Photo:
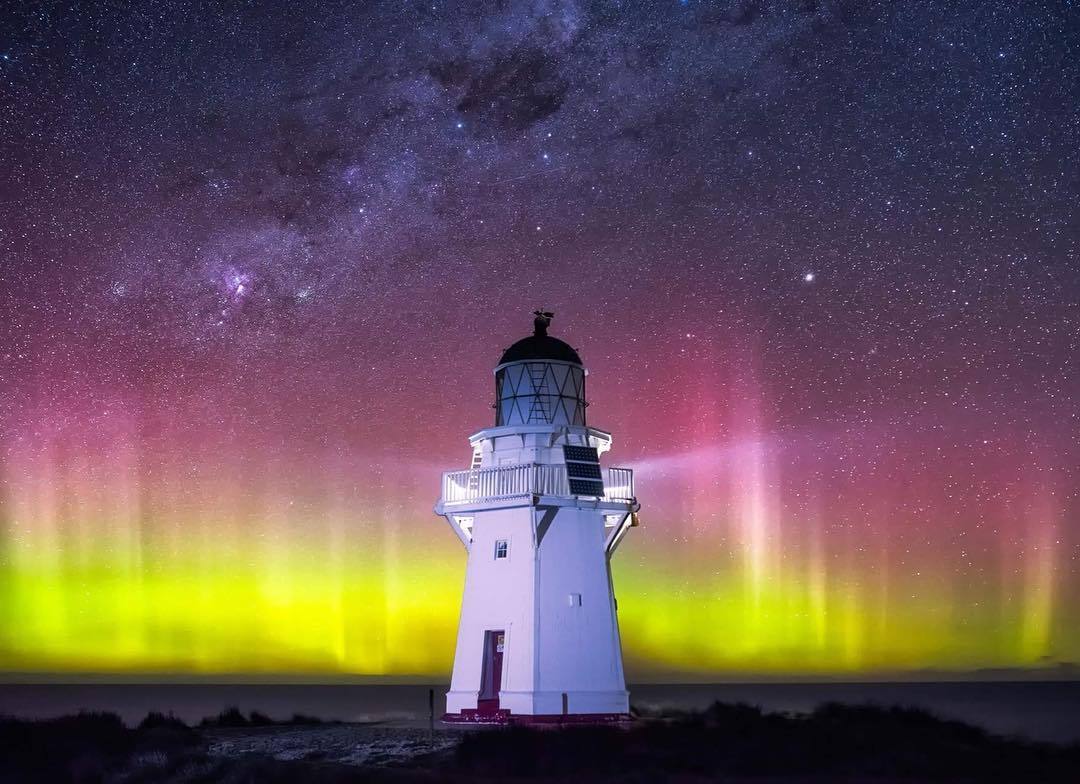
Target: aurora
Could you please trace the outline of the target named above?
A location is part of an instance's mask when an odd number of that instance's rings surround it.
[[[0,90],[11,99],[0,143],[0,673],[65,680],[78,676],[449,677],[466,557],[433,510],[445,466],[468,466],[467,424],[492,420],[494,363],[536,307],[557,311],[562,338],[589,360],[588,400],[612,434],[611,465],[632,468],[642,519],[612,565],[626,677],[632,682],[775,678],[1057,673],[1080,661],[1080,375],[1076,371],[1080,65],[1065,43],[1077,28],[1052,4],[984,4],[510,2],[489,10],[477,4],[271,3],[235,13],[171,3],[11,10],[0,68]]]

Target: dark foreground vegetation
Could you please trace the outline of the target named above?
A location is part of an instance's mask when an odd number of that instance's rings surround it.
[[[324,725],[302,715],[291,722],[276,722],[257,714],[245,716],[234,708],[193,728],[168,715],[150,714],[138,727],[128,728],[113,714],[83,714],[45,721],[0,720],[0,782],[122,782],[126,784],[217,782],[319,782],[328,784],[494,781],[541,782],[756,782],[778,784],[821,782],[1080,782],[1080,745],[1062,746],[995,737],[967,724],[939,719],[922,710],[825,705],[809,715],[768,714],[750,706],[717,704],[703,712],[643,716],[631,728],[587,727],[536,730],[520,728],[462,733],[454,748],[376,767],[330,763],[314,752],[305,759],[280,760],[267,755],[224,756],[211,752],[212,741],[223,733],[293,733],[301,725],[305,732],[349,732],[352,725]],[[356,727],[356,745],[363,744],[365,728]]]

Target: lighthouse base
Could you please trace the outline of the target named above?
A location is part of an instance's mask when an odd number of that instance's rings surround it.
[[[443,718],[443,722],[467,724],[535,724],[619,723],[629,720],[629,694],[626,690],[557,692],[551,691],[517,691],[504,689],[493,699],[478,699],[477,692],[451,691],[447,693],[447,712]]]
[[[629,713],[595,714],[515,714],[508,710],[498,709],[492,711],[472,709],[464,709],[457,713],[446,713],[441,718],[442,723],[458,725],[532,726],[597,725],[623,725],[634,721]]]

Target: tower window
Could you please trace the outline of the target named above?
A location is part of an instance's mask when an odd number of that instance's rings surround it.
[[[504,559],[508,557],[508,552],[509,546],[507,540],[497,540],[495,544],[495,553],[494,555],[495,559]]]

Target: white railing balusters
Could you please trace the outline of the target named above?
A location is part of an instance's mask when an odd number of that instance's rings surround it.
[[[633,473],[631,469],[619,468],[608,468],[605,484],[605,497],[619,499],[634,499],[633,478]]]

